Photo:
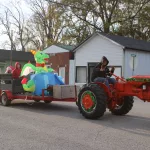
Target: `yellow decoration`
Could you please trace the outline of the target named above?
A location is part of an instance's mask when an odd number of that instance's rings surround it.
[[[30,51],[34,56],[36,53],[36,51],[32,50]]]

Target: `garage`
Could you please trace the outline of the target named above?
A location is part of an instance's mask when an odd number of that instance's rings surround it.
[[[137,75],[150,74],[150,69],[145,68],[145,64],[150,64],[150,42],[143,41],[134,39],[132,38],[115,35],[108,34],[96,32],[81,43],[73,50],[74,54],[75,77],[75,83],[86,83],[91,81],[91,74],[95,65],[100,62],[102,56],[106,56],[108,58],[109,62],[109,67],[114,66],[115,68],[115,74],[122,77],[127,78],[133,75]]]

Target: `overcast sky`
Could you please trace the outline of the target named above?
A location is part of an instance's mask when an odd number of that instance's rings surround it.
[[[29,5],[25,2],[28,0],[18,0],[17,4],[18,3],[20,3],[22,10],[24,13],[25,17],[29,17],[30,15],[28,14],[31,14],[31,10],[29,9]],[[0,13],[3,14],[4,9],[1,5],[4,5],[8,7],[12,10],[11,2],[16,3],[17,0],[0,0],[0,9]],[[4,48],[2,46],[2,44],[7,40],[7,36],[5,35],[0,35],[0,49]],[[0,34],[2,32],[3,28],[0,24]]]

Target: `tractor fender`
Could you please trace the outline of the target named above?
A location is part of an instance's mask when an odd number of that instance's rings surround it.
[[[99,85],[103,90],[104,88],[104,90],[108,97],[111,97],[111,93],[108,87],[104,84],[100,82],[96,82],[92,84],[96,84]]]

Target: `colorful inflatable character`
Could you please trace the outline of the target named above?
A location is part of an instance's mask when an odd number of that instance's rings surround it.
[[[29,63],[25,64],[23,68],[22,69],[21,76],[23,76],[27,75],[31,72],[39,73],[44,72],[51,72],[55,71],[51,68],[47,68],[45,64],[46,64],[46,63],[49,59],[49,55],[44,53],[45,52],[41,51],[40,50],[36,52],[37,51],[31,50],[31,52],[34,56],[34,58],[36,62],[36,66],[32,65],[34,64]]]
[[[28,92],[32,92],[36,95],[41,95],[43,89],[47,88],[48,85],[60,85],[64,84],[60,77],[55,74],[54,75],[54,70],[51,68],[47,68],[46,65],[45,65],[49,58],[49,55],[46,54],[42,51],[35,51],[31,50],[31,51],[34,56],[36,62],[36,66],[35,66],[29,62],[30,63],[25,64],[22,70],[21,75],[22,76],[24,76],[22,83],[24,90]]]

